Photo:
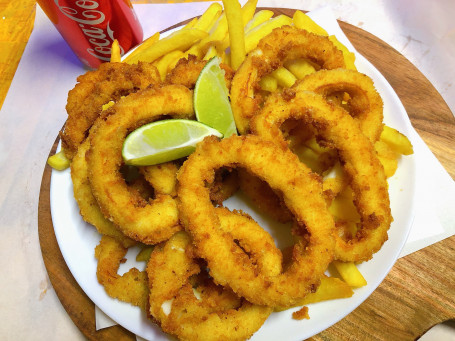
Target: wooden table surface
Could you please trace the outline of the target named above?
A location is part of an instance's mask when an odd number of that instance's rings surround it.
[[[348,335],[354,335],[359,322],[365,325],[387,323],[383,327],[384,337],[371,335],[373,329],[365,328],[365,335],[379,339],[387,339],[385,335],[393,336],[393,339],[412,340],[434,325],[442,321],[455,318],[454,312],[455,290],[455,237],[452,237],[403,258],[398,261],[384,282],[373,294],[371,299],[382,304],[363,304],[340,323],[332,327],[326,332],[314,337],[322,340],[344,338]],[[8,0],[0,0],[0,40],[2,51],[0,62],[0,107],[2,105],[33,27],[35,12],[35,1],[31,0],[12,1]],[[416,114],[412,120],[413,125],[453,178],[455,178],[454,123],[448,108],[437,107],[432,110],[425,110],[425,116]],[[394,295],[395,288],[404,290],[412,284],[417,291],[403,302],[403,297]],[[398,301],[402,301],[400,305],[404,310],[391,313],[389,307]],[[386,314],[396,315],[395,324],[387,321]],[[429,89],[433,97],[438,95],[434,89]],[[440,117],[439,109],[446,113]],[[416,106],[411,109],[419,112]],[[422,80],[409,79],[410,82]],[[397,94],[401,95],[412,96],[412,94]],[[408,105],[412,105],[410,100]]]

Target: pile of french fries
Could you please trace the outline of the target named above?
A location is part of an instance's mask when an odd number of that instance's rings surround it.
[[[284,25],[292,25],[316,34],[327,36],[343,53],[347,69],[355,69],[355,55],[339,42],[335,36],[331,36],[308,16],[297,9],[292,17],[284,15],[274,16],[274,12],[267,10],[256,11],[257,0],[250,0],[242,7],[237,0],[223,0],[223,5],[213,2],[201,16],[190,21],[184,26],[162,39],[159,32],[147,39],[127,56],[122,62],[133,64],[140,61],[153,63],[157,68],[162,79],[172,70],[180,59],[193,55],[200,60],[208,60],[216,56],[235,70],[241,65],[247,54],[256,48],[260,40],[275,29]],[[334,261],[330,271],[340,276],[324,277],[317,291],[307,296],[300,304],[306,304],[331,299],[349,297],[354,293],[352,289],[364,286],[368,284],[354,263]],[[384,167],[387,177],[391,177],[397,169],[400,156],[413,154],[412,146],[408,139],[395,129],[385,126],[380,139],[374,146]],[[317,70],[317,66],[308,60],[302,59],[288,63],[262,78],[260,83],[262,90],[272,92],[280,88],[292,86],[296,81]],[[348,190],[343,190],[332,203],[329,209],[337,221],[354,227],[361,221],[352,201],[352,193]],[[115,42],[112,48],[112,61],[121,62],[120,50]],[[323,151],[318,146],[310,149],[316,159]],[[343,182],[338,178],[338,183]]]

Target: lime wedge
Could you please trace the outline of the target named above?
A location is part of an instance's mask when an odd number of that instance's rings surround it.
[[[197,143],[203,140],[205,136],[214,135],[220,138],[224,136],[217,130],[197,121],[181,119],[168,119],[154,122],[143,126],[135,130],[127,136],[123,145],[122,154],[125,163],[129,165],[140,166],[152,165],[174,160],[187,156],[193,152]]]
[[[197,120],[221,132],[225,138],[237,133],[234,119],[228,95],[228,90],[225,83],[224,72],[220,67],[220,57],[214,57],[207,62],[200,74],[195,85],[194,94],[194,108]]]

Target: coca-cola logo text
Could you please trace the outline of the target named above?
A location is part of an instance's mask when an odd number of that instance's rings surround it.
[[[108,61],[110,60],[112,42],[114,41],[113,31],[109,28],[109,22],[107,23],[106,30],[100,27],[96,27],[104,22],[106,18],[105,14],[102,11],[98,10],[99,2],[92,0],[82,0],[74,1],[74,6],[71,7],[60,5],[59,0],[53,0],[59,9],[65,16],[78,23],[84,35],[88,37],[88,41],[92,47],[87,48],[87,52],[91,55],[101,60]],[[123,50],[120,45],[121,53],[123,54]]]

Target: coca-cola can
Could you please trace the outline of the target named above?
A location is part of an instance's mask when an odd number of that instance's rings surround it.
[[[122,55],[135,46],[142,42],[143,32],[130,0],[38,0],[37,2],[80,60],[90,68],[96,68],[103,62],[110,61],[112,44],[115,38],[119,43]]]

